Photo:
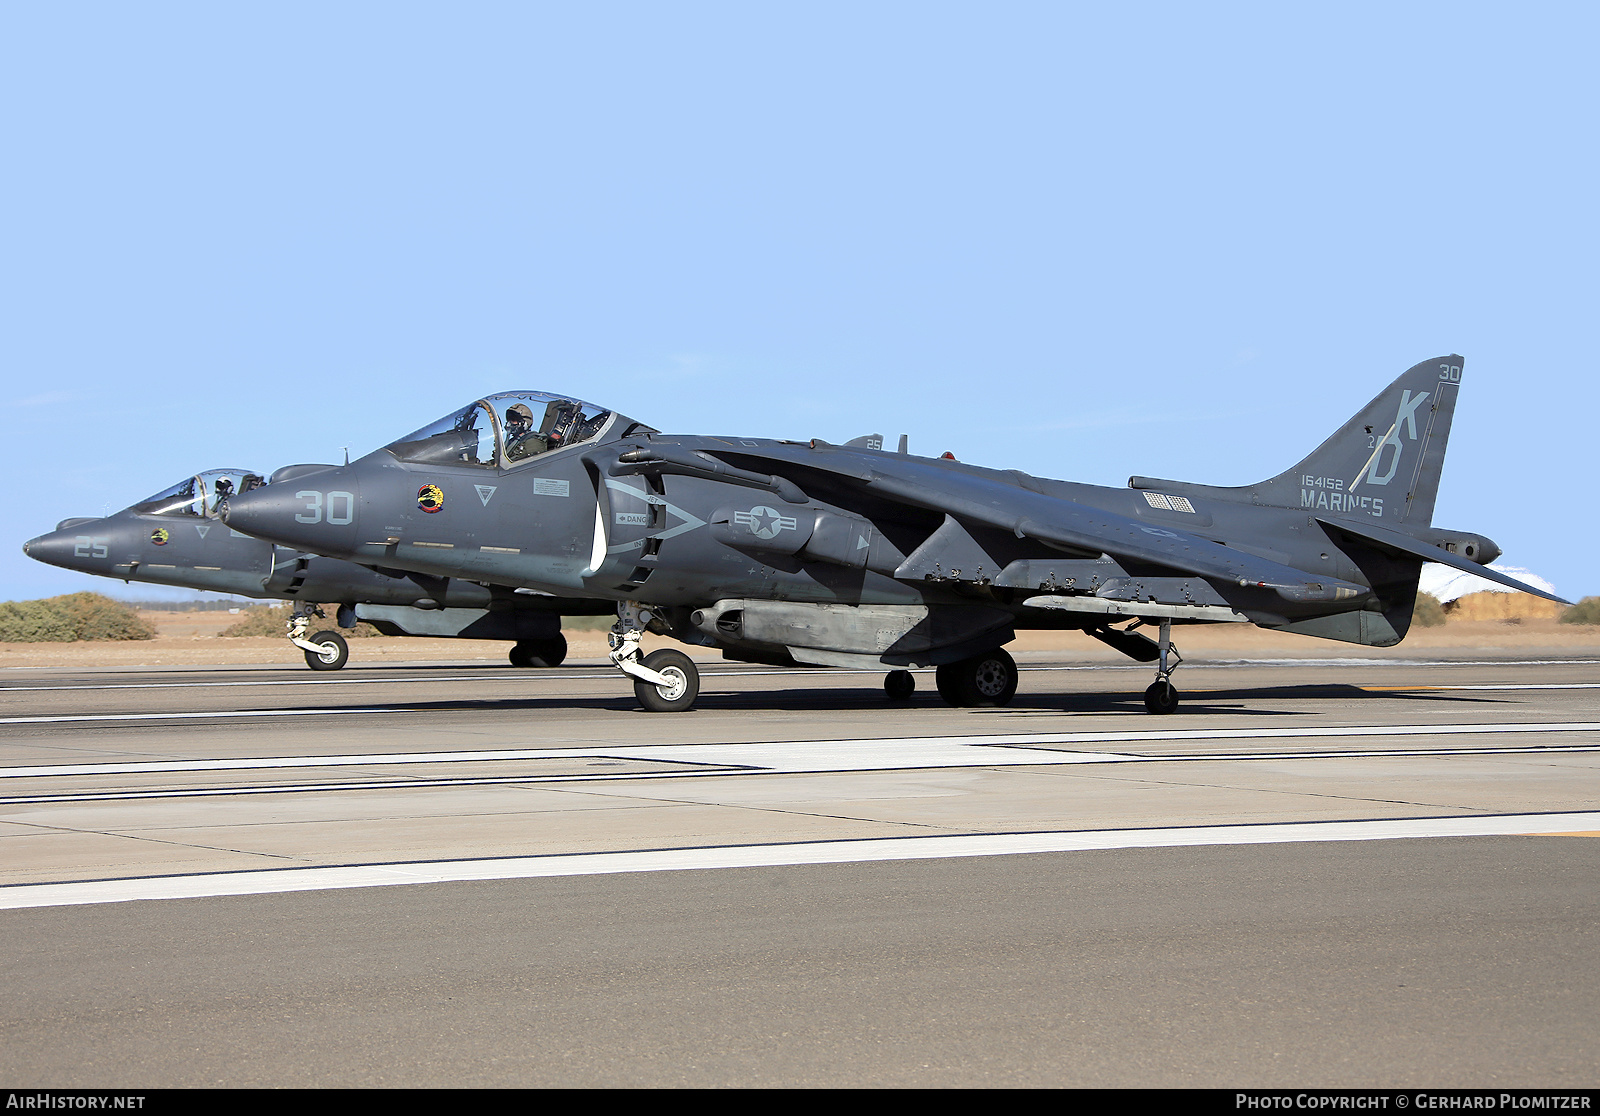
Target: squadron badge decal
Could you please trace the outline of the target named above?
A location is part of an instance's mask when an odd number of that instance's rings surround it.
[[[417,496],[418,507],[425,513],[438,513],[443,507],[443,492],[437,485],[427,484],[419,488]]]
[[[162,546],[166,545],[169,539],[169,532],[164,528],[157,528],[152,531],[150,538],[153,545]]]

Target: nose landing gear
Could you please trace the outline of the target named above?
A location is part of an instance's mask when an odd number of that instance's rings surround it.
[[[633,601],[618,604],[618,620],[608,634],[609,656],[620,670],[634,679],[635,695],[646,710],[652,712],[678,712],[691,708],[698,696],[700,685],[697,667],[688,656],[670,649],[661,649],[643,657],[641,647],[642,635],[657,618],[649,608]]]
[[[307,664],[312,670],[329,671],[341,669],[349,659],[348,645],[342,636],[332,631],[321,631],[307,638],[311,617],[327,618],[319,605],[302,603],[294,612],[286,624],[287,636],[291,643],[303,650]]]

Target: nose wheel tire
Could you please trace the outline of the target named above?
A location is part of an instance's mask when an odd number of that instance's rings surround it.
[[[904,702],[909,701],[915,692],[916,684],[914,676],[907,670],[896,670],[888,673],[884,680],[884,690],[889,700],[895,702]]]
[[[313,670],[320,671],[340,670],[348,662],[349,653],[348,646],[344,638],[336,632],[324,631],[310,636],[309,642],[320,645],[320,652],[305,651],[304,655],[308,666]]]
[[[1009,704],[1015,695],[1018,683],[1018,672],[1014,659],[1003,649],[998,648],[958,662],[937,667],[936,682],[939,692],[946,702],[956,707],[1001,706]]]
[[[683,653],[668,649],[662,649],[653,652],[642,660],[642,666],[666,676],[670,684],[662,685],[636,679],[634,683],[636,698],[647,712],[676,712],[688,710],[697,698],[700,688],[698,671],[692,660]]]
[[[551,639],[518,641],[511,649],[508,656],[511,665],[524,668],[559,667],[567,655],[568,645],[563,635],[558,634]]]
[[[1171,683],[1163,680],[1153,684],[1145,691],[1144,698],[1147,709],[1152,714],[1166,715],[1175,712],[1179,705],[1179,693]]]

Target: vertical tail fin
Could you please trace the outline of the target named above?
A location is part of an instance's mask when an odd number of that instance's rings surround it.
[[[1156,489],[1211,498],[1311,510],[1334,515],[1344,514],[1399,525],[1430,526],[1464,362],[1458,354],[1420,362],[1395,380],[1313,452],[1289,470],[1255,485],[1227,488],[1136,476],[1128,482],[1135,489]]]
[[[1419,363],[1400,376],[1313,452],[1288,471],[1248,488],[1254,503],[1311,508],[1335,514],[1342,512],[1410,526],[1430,526],[1462,372],[1462,357],[1452,354]]]

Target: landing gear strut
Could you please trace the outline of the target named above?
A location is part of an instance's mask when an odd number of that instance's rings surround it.
[[[332,631],[321,631],[307,638],[311,617],[326,618],[320,606],[308,603],[298,606],[287,623],[287,635],[291,643],[303,650],[307,664],[312,670],[329,671],[341,669],[349,659],[348,645],[342,636]]]
[[[1174,713],[1179,705],[1179,693],[1170,681],[1171,675],[1184,660],[1170,639],[1170,619],[1162,619],[1159,623],[1159,657],[1156,681],[1145,691],[1144,698],[1147,709],[1150,713],[1164,715]]]
[[[633,601],[618,604],[618,620],[608,634],[610,657],[620,670],[634,679],[635,695],[646,710],[652,712],[678,712],[691,708],[698,696],[700,686],[697,667],[689,657],[675,650],[662,649],[642,657],[640,641],[644,632],[656,617],[648,607]]]

